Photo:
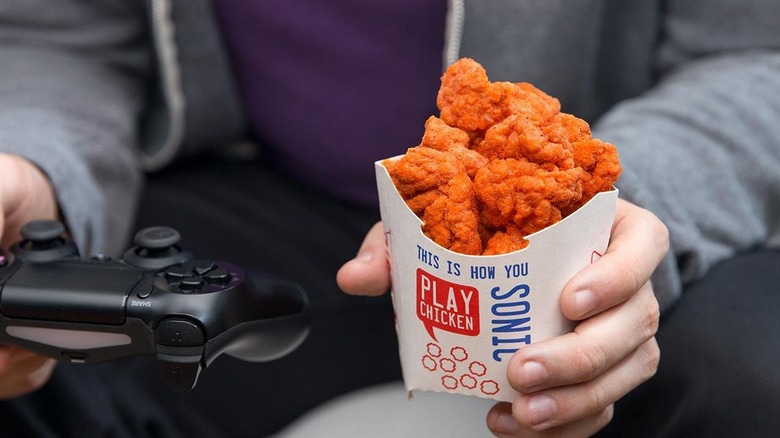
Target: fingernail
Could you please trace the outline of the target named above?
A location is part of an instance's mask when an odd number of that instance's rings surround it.
[[[370,251],[360,251],[355,258],[356,260],[361,262],[362,263],[370,263],[373,258],[373,253]]]
[[[528,361],[523,364],[521,371],[521,384],[523,389],[527,390],[540,385],[545,381],[545,369],[540,363],[533,361]]]
[[[512,435],[516,434],[519,430],[519,425],[510,413],[504,412],[500,412],[497,416],[494,421],[492,430],[495,434],[502,435]]]
[[[557,406],[555,402],[551,397],[544,395],[538,395],[530,398],[527,405],[529,416],[529,423],[534,426],[539,425],[553,418],[557,411]]]
[[[581,291],[575,292],[574,297],[574,301],[575,313],[580,317],[584,317],[596,308],[598,303],[596,295],[592,292],[588,290]]]

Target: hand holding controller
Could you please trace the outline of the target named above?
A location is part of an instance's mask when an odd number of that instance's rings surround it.
[[[73,242],[62,237],[65,228],[57,221],[33,221],[21,230],[24,240],[13,246],[11,252],[0,251],[0,342],[11,344],[70,363],[95,363],[132,355],[156,354],[162,380],[172,391],[182,393],[194,388],[200,372],[222,353],[244,360],[258,362],[274,360],[294,350],[308,335],[310,312],[305,292],[296,284],[265,278],[249,279],[241,268],[222,261],[196,260],[178,246],[180,236],[175,230],[165,227],[148,228],[137,232],[135,243],[118,262],[102,255],[82,260]]]

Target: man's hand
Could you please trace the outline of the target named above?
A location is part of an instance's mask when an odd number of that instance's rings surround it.
[[[492,433],[502,437],[550,436],[581,437],[591,435],[608,424],[612,417],[614,402],[655,374],[660,356],[655,336],[658,327],[659,309],[650,282],[650,276],[668,251],[668,233],[665,227],[652,213],[619,199],[611,239],[606,255],[581,271],[566,284],[561,297],[561,309],[569,319],[580,321],[573,332],[524,347],[513,356],[508,367],[508,381],[520,394],[513,404],[499,403],[488,414],[487,423]],[[341,268],[337,277],[340,287],[347,293],[359,295],[379,295],[389,289],[390,279],[381,224],[377,224],[368,233],[356,257]]]
[[[668,251],[668,233],[665,226],[651,213],[619,199],[610,243],[605,256],[581,271],[566,284],[561,297],[561,310],[570,319],[580,321],[572,333],[532,344],[521,349],[512,358],[507,369],[509,382],[520,394],[512,404],[499,403],[488,413],[487,424],[493,433],[501,437],[524,437],[543,436],[582,437],[592,435],[609,423],[612,417],[614,402],[654,375],[661,356],[655,338],[659,320],[659,308],[650,283],[650,276]]]
[[[13,243],[20,239],[20,230],[26,222],[37,219],[53,219],[57,217],[57,206],[55,194],[47,178],[35,165],[21,157],[0,153],[0,246],[7,249]],[[37,389],[47,382],[54,368],[55,361],[28,351],[0,344],[0,399],[8,399],[28,393]]]

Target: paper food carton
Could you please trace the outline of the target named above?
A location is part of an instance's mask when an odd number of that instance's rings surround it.
[[[574,327],[562,314],[559,301],[563,286],[580,270],[604,254],[607,247],[615,210],[617,190],[598,194],[584,206],[554,225],[528,236],[529,246],[523,250],[496,256],[474,256],[455,253],[438,245],[422,233],[421,220],[407,206],[395,187],[381,160],[375,163],[380,205],[392,275],[392,291],[403,376],[407,391],[436,391],[483,397],[503,401],[512,401],[516,394],[507,381],[506,368],[512,354],[530,343],[566,333]]]

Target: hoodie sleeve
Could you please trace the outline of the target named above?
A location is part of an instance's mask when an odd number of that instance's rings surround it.
[[[737,253],[778,242],[780,235],[780,85],[780,51],[754,49],[712,54],[676,64],[654,89],[637,98],[620,104],[603,117],[594,128],[595,135],[618,146],[624,171],[618,184],[623,197],[654,212],[670,228],[671,253],[653,276],[653,281],[661,305],[665,309],[679,296],[683,287],[699,278],[712,266]]]
[[[0,143],[0,151],[21,155],[36,163],[49,177],[56,191],[60,207],[72,235],[83,253],[117,253],[126,245],[142,184],[142,179],[134,150],[141,109],[147,93],[145,89],[150,60],[148,45],[144,38],[144,13],[141,2],[109,1],[98,2],[23,0],[7,0],[0,7]]]

